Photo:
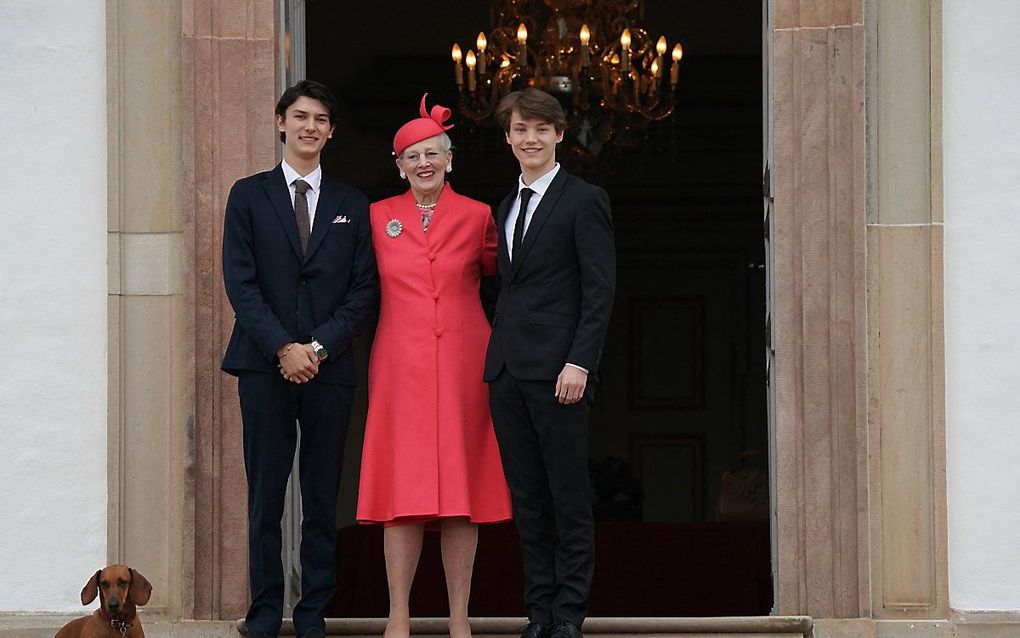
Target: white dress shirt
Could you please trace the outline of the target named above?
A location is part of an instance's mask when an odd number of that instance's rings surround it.
[[[301,175],[284,160],[281,163],[285,179],[288,185],[292,204],[293,207],[296,193],[294,182],[299,179],[304,181],[309,184],[310,188],[305,194],[308,207],[309,223],[309,229],[314,228],[314,222],[317,203],[320,191],[321,181],[322,176],[321,165],[316,166],[315,170],[304,176]]]
[[[543,196],[561,167],[557,162],[552,169],[529,185],[523,183],[523,175],[519,176],[518,194],[510,206],[504,229],[508,247],[508,253],[512,262],[513,256],[512,240],[520,206],[520,191],[525,188],[529,188],[534,192],[529,200],[525,218],[524,235],[526,235],[533,216]]]
[[[508,253],[512,261],[513,243],[512,239],[521,203],[520,193],[522,189],[528,188],[534,191],[528,202],[524,224],[524,237],[526,235],[535,211],[548,188],[560,169],[560,164],[556,163],[551,170],[537,179],[530,185],[524,184],[523,175],[519,176],[518,195],[511,204],[505,224],[504,230],[507,243]],[[566,365],[588,373],[587,369],[575,364],[567,362]]]

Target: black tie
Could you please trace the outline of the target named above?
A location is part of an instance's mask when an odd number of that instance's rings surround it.
[[[296,221],[303,255],[307,253],[307,249],[310,235],[310,224],[308,206],[306,192],[310,189],[310,185],[305,181],[298,179],[293,183],[295,188],[294,208]]]
[[[535,191],[529,188],[523,188],[520,192],[520,206],[515,224],[512,243],[512,247],[511,260],[516,259],[519,253],[523,239],[525,227],[525,221],[529,200]]]

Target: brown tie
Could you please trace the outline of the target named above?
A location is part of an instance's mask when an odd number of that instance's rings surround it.
[[[300,179],[293,181],[295,189],[294,205],[295,215],[303,255],[307,254],[307,250],[310,234],[310,224],[306,192],[311,188],[308,183]]]

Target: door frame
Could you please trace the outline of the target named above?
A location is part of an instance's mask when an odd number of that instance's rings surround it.
[[[949,615],[946,549],[940,120],[941,0],[889,3],[876,0],[768,0],[764,5],[765,109],[771,207],[769,221],[770,378],[775,612],[827,618],[945,618]],[[183,194],[182,239],[175,252],[185,266],[181,344],[186,355],[181,396],[191,412],[182,422],[182,462],[172,467],[183,488],[183,557],[179,584],[184,618],[236,618],[246,605],[242,478],[224,470],[241,456],[234,382],[215,371],[229,327],[229,308],[219,281],[218,245],[225,196],[233,180],[272,164],[276,150],[271,111],[286,75],[276,73],[290,28],[278,9],[287,1],[254,0],[242,7],[240,20],[216,10],[214,0],[190,0],[167,24],[182,33],[180,115],[182,173],[174,176]],[[144,547],[131,527],[120,525],[123,513],[149,494],[126,493],[120,486],[132,470],[115,460],[110,464],[112,512],[111,556],[125,546]],[[125,83],[111,74],[111,101],[162,88]],[[163,64],[161,56],[144,57],[111,46],[111,64]],[[126,377],[140,372],[127,366],[111,372],[110,390],[120,398]],[[111,416],[111,441],[133,425]],[[167,546],[144,550],[170,569]],[[152,140],[140,134],[121,143],[148,148]],[[125,188],[113,170],[110,191],[117,198]],[[125,16],[118,29],[149,27]],[[900,538],[920,540],[904,547]]]

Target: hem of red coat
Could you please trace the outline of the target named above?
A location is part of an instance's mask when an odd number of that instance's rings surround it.
[[[381,525],[385,527],[393,527],[416,524],[426,524],[427,528],[431,524],[435,524],[444,519],[466,518],[470,523],[479,525],[507,523],[513,520],[511,514],[504,517],[494,518],[488,516],[482,517],[472,517],[469,513],[446,514],[436,514],[430,513],[386,518],[364,517],[357,518],[356,522],[360,525]]]

